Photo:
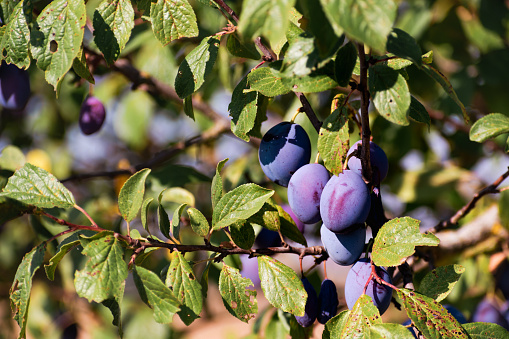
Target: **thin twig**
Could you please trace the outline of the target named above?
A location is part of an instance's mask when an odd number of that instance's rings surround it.
[[[361,93],[361,122],[362,126],[361,137],[362,142],[361,153],[361,161],[364,177],[368,182],[372,182],[372,170],[370,160],[370,138],[371,134],[369,124],[369,116],[368,111],[370,96],[368,89],[367,80],[369,63],[366,59],[366,57],[363,44],[357,44],[360,63],[360,82],[357,88]]]
[[[299,99],[301,103],[303,110],[306,114],[308,118],[317,132],[319,133],[322,122],[318,120],[318,119],[316,115],[309,102],[303,93],[299,92],[295,92],[295,94]]]

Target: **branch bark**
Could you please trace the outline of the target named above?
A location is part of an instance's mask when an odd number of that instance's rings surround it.
[[[360,63],[360,81],[357,88],[361,94],[361,126],[362,124],[361,137],[362,142],[361,151],[361,161],[363,172],[363,176],[370,184],[372,180],[372,170],[370,160],[370,153],[369,149],[371,133],[369,123],[369,116],[368,112],[370,96],[368,89],[368,70],[369,64],[365,52],[363,44],[357,44]]]

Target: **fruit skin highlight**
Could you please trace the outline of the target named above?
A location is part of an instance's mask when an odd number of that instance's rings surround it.
[[[30,96],[30,84],[28,72],[19,68],[15,65],[2,62],[0,69],[0,105],[11,110],[22,110],[26,105]]]
[[[344,289],[346,302],[349,309],[352,309],[357,300],[363,293],[364,287],[371,273],[371,264],[369,259],[360,259],[351,268],[347,276]],[[366,290],[366,294],[371,297],[373,303],[378,309],[381,315],[385,312],[389,306],[391,301],[393,288],[380,284],[371,278]],[[392,281],[388,273],[384,268],[376,267],[376,272],[380,278],[387,282],[392,284]]]
[[[89,135],[95,133],[100,130],[104,122],[106,115],[105,107],[100,100],[93,96],[87,96],[87,97],[82,104],[80,112],[79,121],[79,125],[81,130],[85,135]]]
[[[366,227],[360,227],[348,233],[335,233],[331,231],[323,224],[320,229],[321,239],[323,245],[330,257],[336,264],[346,266],[350,265],[357,261],[361,255],[364,249],[366,234]]]
[[[319,309],[317,319],[321,324],[325,324],[329,320],[336,315],[339,301],[338,300],[337,290],[335,285],[332,281],[328,279],[324,279],[322,282],[320,292],[318,297]]]
[[[324,188],[322,192],[320,203],[320,212],[323,222],[330,231],[338,233],[345,232],[349,229],[365,222],[370,210],[371,200],[368,189],[361,176],[351,170],[346,170],[336,176],[332,176]]]
[[[263,137],[259,149],[259,161],[263,171],[270,180],[281,186],[287,187],[291,177],[299,168],[309,163],[311,156],[311,145],[310,140],[306,132],[300,125],[288,122],[281,122],[270,129]]]
[[[375,143],[370,141],[370,163],[372,168],[373,174],[373,183],[377,186],[384,180],[388,173],[389,164],[388,163],[388,159],[384,151]],[[356,172],[362,176],[362,167],[361,163],[360,156],[351,156],[348,162],[349,169]],[[360,139],[348,150],[347,156],[351,155],[362,143]]]
[[[305,165],[299,168],[290,179],[288,186],[288,201],[292,210],[299,220],[306,224],[312,224],[321,220],[320,211],[320,200],[322,192],[330,177],[329,173],[323,165],[314,163]]]
[[[304,288],[308,295],[305,307],[305,314],[302,316],[295,316],[297,322],[303,327],[308,327],[312,325],[316,319],[318,314],[318,298],[316,292],[311,284],[306,277],[302,277],[302,281]]]

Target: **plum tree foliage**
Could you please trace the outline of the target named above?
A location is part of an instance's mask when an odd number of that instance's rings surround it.
[[[503,182],[508,176],[509,99],[505,87],[509,72],[509,6],[504,1],[288,0],[187,0],[19,1],[0,1],[0,190],[0,266],[5,292],[15,323],[0,320],[0,336],[25,338],[126,337],[181,338],[214,316],[211,305],[215,296],[222,299],[225,313],[251,326],[250,338],[267,337],[322,338],[378,337],[411,338],[413,334],[426,338],[507,337],[507,287],[509,227],[509,193]],[[347,275],[344,286],[333,278]]]

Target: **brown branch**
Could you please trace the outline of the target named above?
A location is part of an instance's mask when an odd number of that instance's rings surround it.
[[[303,110],[314,127],[317,132],[319,133],[322,122],[318,120],[317,116],[316,115],[309,102],[303,93],[299,92],[295,92],[295,94],[299,99],[301,103]]]
[[[367,85],[369,63],[366,57],[363,44],[357,44],[360,63],[360,81],[357,87],[361,94],[361,122],[362,126],[361,135],[362,144],[361,151],[361,161],[364,177],[368,182],[372,182],[372,170],[370,160],[370,141],[371,133],[369,125],[369,114],[368,112],[370,96],[368,89],[368,83]]]
[[[475,206],[478,201],[484,196],[488,194],[498,193],[501,191],[497,188],[509,175],[509,167],[508,170],[498,178],[490,185],[484,188],[475,194],[472,199],[452,216],[448,219],[440,222],[435,226],[428,231],[432,233],[436,233],[441,230],[455,224],[462,218],[470,212]]]

